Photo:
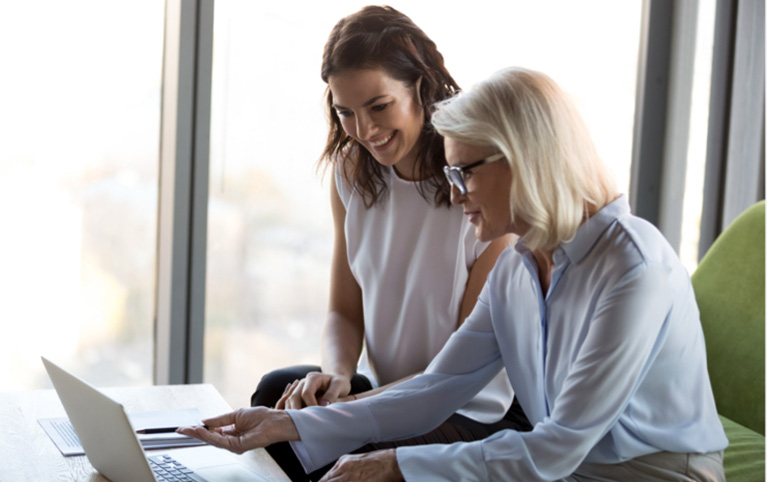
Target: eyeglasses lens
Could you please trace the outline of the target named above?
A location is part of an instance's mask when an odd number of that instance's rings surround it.
[[[461,170],[458,168],[452,168],[445,166],[444,172],[448,181],[451,186],[456,186],[462,194],[466,194],[467,190],[466,188]]]

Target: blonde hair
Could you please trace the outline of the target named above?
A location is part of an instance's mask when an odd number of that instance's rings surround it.
[[[613,200],[618,192],[612,175],[598,156],[590,135],[580,115],[568,97],[553,80],[544,74],[520,68],[507,68],[496,73],[467,92],[440,103],[432,117],[432,123],[440,134],[470,145],[496,148],[504,154],[511,169],[511,210],[512,222],[517,215],[530,227],[523,239],[530,249],[553,249],[563,242],[572,239],[591,209],[597,211]]]

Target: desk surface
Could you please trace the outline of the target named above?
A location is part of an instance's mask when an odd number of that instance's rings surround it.
[[[90,464],[85,456],[64,457],[38,423],[39,418],[67,416],[54,390],[37,390],[24,392],[0,393],[0,481],[32,481],[55,480],[62,482],[69,481],[107,481]],[[232,410],[211,384],[192,385],[138,387],[102,389],[104,393],[123,404],[128,412],[136,412],[188,408],[197,407],[205,418]],[[290,482],[288,478],[272,458],[261,448],[236,457],[243,464],[271,480]],[[190,448],[150,450],[146,453],[172,453],[183,450],[221,450],[210,446]]]

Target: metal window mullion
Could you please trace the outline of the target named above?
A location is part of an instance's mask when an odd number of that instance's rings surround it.
[[[764,134],[765,68],[765,5],[762,1],[739,1],[737,14],[731,97],[730,124],[722,216],[722,230],[726,228],[736,217],[760,199],[761,185],[758,176],[763,169],[764,159],[763,150]]]
[[[197,59],[196,81],[195,152],[192,240],[191,273],[189,296],[189,321],[187,363],[187,383],[200,383],[203,379],[205,309],[207,251],[207,222],[208,206],[210,135],[212,84],[213,34],[214,20],[214,0],[198,0]]]
[[[658,224],[663,155],[666,133],[666,110],[668,91],[673,9],[673,2],[645,0],[643,6],[638,72],[630,188],[630,200],[633,212],[654,224]]]
[[[698,254],[700,260],[721,231],[721,216],[724,185],[724,174],[726,167],[727,147],[730,126],[729,120],[735,28],[735,23],[737,16],[737,0],[717,0],[715,19],[711,75],[705,174]]]
[[[717,0],[717,5],[709,116],[706,174],[699,246],[699,258],[703,257],[718,235],[744,210],[764,196],[764,152],[765,48],[764,1]]]
[[[202,380],[202,343],[204,323],[205,253],[207,230],[207,198],[210,107],[210,81],[212,42],[213,0],[167,0],[166,11],[162,106],[158,224],[157,274],[155,334],[155,364],[154,381],[158,384],[173,384],[194,382]]]
[[[681,230],[688,144],[698,8],[698,1],[675,2],[664,0],[645,0],[638,72],[636,113],[630,194],[632,211],[656,225],[677,251],[681,243]]]

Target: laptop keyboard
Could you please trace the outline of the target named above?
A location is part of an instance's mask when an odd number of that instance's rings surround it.
[[[159,482],[205,482],[205,480],[194,474],[192,470],[188,468],[168,455],[149,456],[148,458],[151,467],[156,477]]]

